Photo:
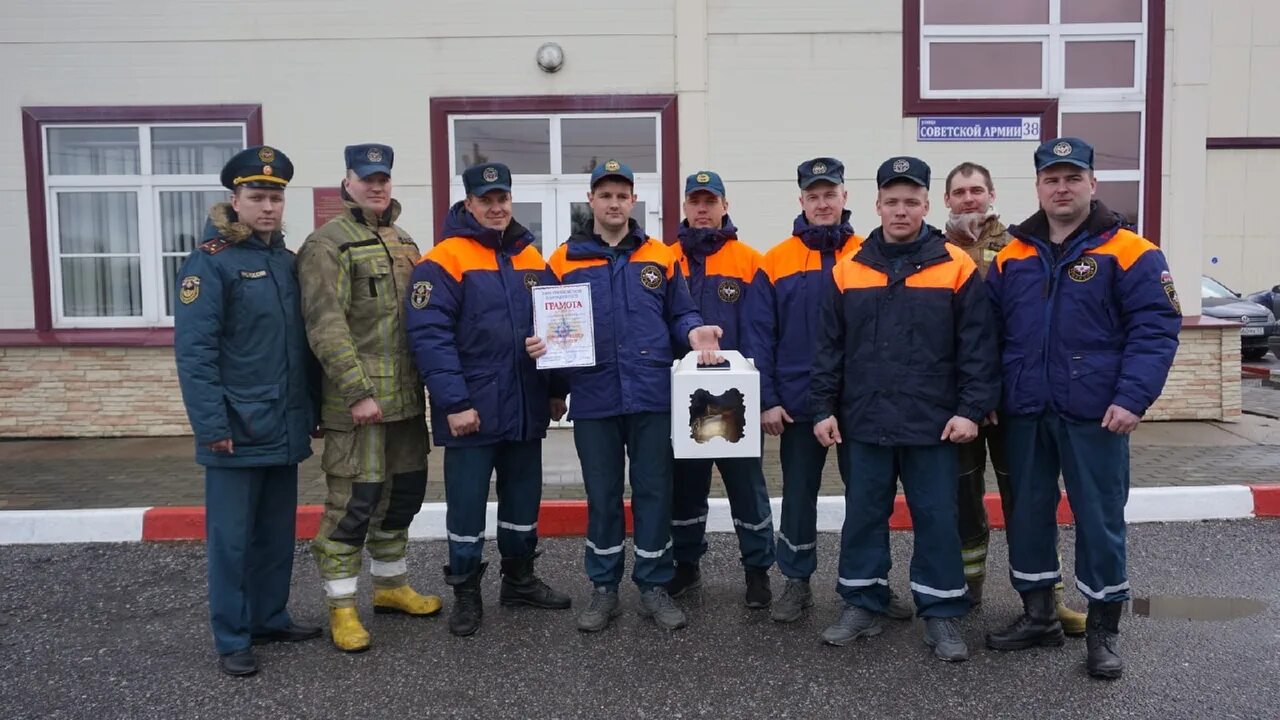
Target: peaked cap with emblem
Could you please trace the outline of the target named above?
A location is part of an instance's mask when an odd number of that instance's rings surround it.
[[[358,177],[363,179],[377,173],[382,173],[390,176],[394,160],[394,151],[390,146],[378,143],[368,143],[347,146],[344,151],[344,155],[347,169],[355,172]]]
[[[801,163],[797,168],[797,183],[802,190],[817,182],[823,181],[838,185],[844,185],[844,165],[840,160],[830,157],[819,157]]]
[[[224,187],[233,190],[240,187],[284,189],[295,174],[293,164],[283,152],[270,146],[251,146],[237,153],[228,160],[221,171],[220,180]]]
[[[1052,165],[1063,163],[1070,164],[1085,169],[1092,170],[1094,161],[1094,147],[1078,137],[1059,137],[1047,141],[1040,145],[1036,151],[1034,157],[1036,172],[1040,172]]]
[[[510,192],[512,188],[511,172],[506,164],[498,163],[487,163],[470,166],[462,174],[465,191],[468,195],[481,196],[493,190],[502,190]]]

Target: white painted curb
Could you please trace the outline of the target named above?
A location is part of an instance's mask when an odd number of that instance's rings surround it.
[[[122,508],[115,509],[53,510],[21,511],[0,511],[0,544],[46,544],[100,542],[139,542],[142,537],[144,515],[149,508]]]
[[[0,511],[0,545],[112,542],[138,542],[143,538],[144,517],[150,508]],[[1126,523],[1170,522],[1250,518],[1255,515],[1257,496],[1252,488],[1242,485],[1136,488],[1131,491],[1125,510]],[[424,504],[408,529],[412,539],[446,539],[446,504],[437,502]],[[822,532],[840,532],[844,519],[844,497],[822,496],[817,499],[817,531]],[[728,499],[713,498],[708,501],[708,532],[734,532]],[[487,503],[485,538],[495,538],[497,521],[497,503]],[[772,498],[771,503],[773,525],[777,529],[781,516],[781,498]],[[1276,514],[1272,501],[1262,514]]]

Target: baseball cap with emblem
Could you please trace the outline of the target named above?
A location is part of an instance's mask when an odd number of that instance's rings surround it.
[[[882,188],[892,182],[900,180],[906,180],[928,189],[930,185],[931,175],[931,170],[928,164],[918,158],[907,156],[899,156],[887,160],[881,164],[877,172],[876,180],[878,188]]]
[[[228,160],[221,172],[220,179],[224,187],[233,190],[238,187],[270,188],[283,189],[293,177],[294,171],[293,164],[285,154],[276,148],[264,145],[247,148],[237,153]]]
[[[472,166],[466,169],[462,174],[465,191],[468,195],[481,196],[493,190],[511,191],[512,181],[510,170],[504,163],[487,163]]]
[[[817,182],[822,181],[828,182],[838,185],[844,184],[844,166],[842,162],[832,157],[819,157],[801,163],[797,169],[797,181],[800,188],[805,189]]]
[[[1092,170],[1094,161],[1094,148],[1083,140],[1077,137],[1059,137],[1044,142],[1037,149],[1034,156],[1036,173],[1040,172],[1052,165],[1063,163],[1074,165],[1084,169]]]
[[[709,192],[719,197],[725,197],[725,187],[721,178],[717,173],[711,171],[703,170],[687,176],[684,192],[686,197],[697,191],[704,191]]]
[[[590,187],[593,188],[601,181],[607,178],[619,178],[634,186],[634,174],[629,166],[614,159],[610,159],[601,163],[595,167],[591,174],[590,183]]]
[[[390,176],[394,158],[394,151],[389,145],[374,143],[367,143],[347,146],[344,152],[347,169],[354,171],[359,178],[364,179],[376,173],[382,173]]]

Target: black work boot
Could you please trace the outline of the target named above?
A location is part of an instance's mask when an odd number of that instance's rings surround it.
[[[702,581],[699,564],[695,563],[677,562],[675,566],[674,576],[665,586],[668,595],[673,598],[678,598],[690,591],[701,587]]]
[[[1087,669],[1090,676],[1098,678],[1113,679],[1120,678],[1123,670],[1123,662],[1118,653],[1119,620],[1123,610],[1124,602],[1089,602],[1086,626]]]
[[[1002,632],[988,634],[986,640],[988,647],[997,650],[1022,650],[1037,646],[1063,646],[1065,639],[1061,624],[1057,618],[1053,587],[1045,587],[1022,594],[1024,614]]]
[[[770,586],[769,567],[755,567],[747,566],[745,570],[745,582],[746,586],[745,599],[745,606],[751,609],[761,609],[768,608],[772,601],[772,594]]]
[[[538,578],[534,572],[534,555],[516,558],[502,558],[501,563],[501,577],[500,602],[503,606],[524,605],[547,609],[568,609],[572,604],[569,596],[555,591]]]
[[[464,637],[474,634],[480,627],[483,615],[483,604],[480,585],[481,579],[487,568],[487,563],[481,563],[475,571],[467,575],[454,575],[448,565],[444,568],[445,582],[454,589],[454,604],[451,610],[448,623],[450,632],[455,636]]]

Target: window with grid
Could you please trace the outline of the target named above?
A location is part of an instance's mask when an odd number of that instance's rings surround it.
[[[183,258],[199,243],[209,206],[229,197],[218,178],[225,162],[247,144],[245,123],[153,124],[52,124],[44,126],[44,166],[50,254],[50,270],[54,326],[64,328],[140,327],[172,324],[175,277]]]
[[[1099,198],[1112,209],[1125,215],[1133,224],[1140,224],[1144,149],[1147,0],[917,0],[921,3],[920,84],[923,99],[1058,98],[1060,135],[1080,136],[1094,145]]]

